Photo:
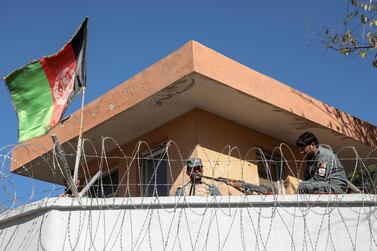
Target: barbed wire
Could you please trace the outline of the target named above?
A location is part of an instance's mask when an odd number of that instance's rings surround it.
[[[338,249],[345,246],[353,250],[375,250],[377,246],[376,235],[377,215],[376,210],[377,200],[375,187],[377,178],[377,149],[361,157],[354,147],[344,147],[336,153],[344,163],[350,178],[362,191],[354,202],[349,194],[327,195],[312,195],[298,194],[293,190],[288,191],[289,185],[296,187],[302,178],[306,161],[299,158],[296,150],[285,144],[281,144],[268,152],[258,147],[242,150],[238,147],[226,146],[218,152],[200,145],[194,149],[182,151],[174,141],[166,141],[157,148],[141,141],[132,148],[121,146],[112,138],[104,138],[98,151],[91,141],[84,139],[79,175],[83,187],[99,169],[104,173],[81,200],[70,197],[68,188],[63,186],[64,174],[61,166],[57,164],[57,153],[53,150],[50,155],[44,155],[38,160],[26,165],[13,158],[11,154],[15,146],[6,146],[0,149],[0,250],[26,250],[37,240],[38,248],[49,251],[52,245],[45,237],[49,222],[55,214],[47,214],[31,219],[26,230],[20,230],[21,226],[14,220],[33,206],[50,208],[59,207],[60,203],[68,200],[70,204],[59,209],[64,216],[60,227],[60,250],[172,250],[178,249],[205,250],[210,249],[227,250],[233,245],[243,250],[268,250],[280,248],[294,250],[317,250]],[[193,156],[200,157],[203,164],[204,175],[215,178],[221,177],[236,179],[260,185],[271,191],[271,195],[247,195],[223,183],[211,180],[210,184],[218,188],[223,197],[213,196],[207,191],[200,197],[176,196],[176,190],[191,181],[186,173],[186,162]],[[75,146],[65,143],[66,159],[75,157]],[[35,153],[46,151],[38,146],[24,145],[26,150]],[[12,162],[21,167],[17,171],[25,176],[9,172]],[[276,236],[277,232],[286,238],[284,242]],[[344,243],[338,240],[340,230]],[[273,245],[277,243],[286,243],[284,247]],[[42,173],[38,168],[44,168]]]

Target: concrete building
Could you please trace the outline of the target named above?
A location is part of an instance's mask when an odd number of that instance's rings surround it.
[[[47,250],[87,250],[98,249],[109,250],[158,249],[228,249],[264,250],[311,249],[316,250],[339,249],[372,250],[376,248],[376,197],[372,195],[333,195],[311,196],[293,195],[304,170],[294,144],[298,136],[305,131],[310,131],[317,135],[321,142],[330,146],[336,151],[349,171],[355,167],[356,152],[346,147],[353,146],[361,157],[368,156],[377,145],[377,127],[363,121],[236,62],[194,41],[190,41],[174,52],[85,106],[84,114],[85,159],[80,168],[79,175],[85,182],[100,169],[104,172],[99,186],[104,190],[91,190],[92,197],[112,197],[103,199],[86,197],[79,201],[69,198],[51,198],[2,213],[0,220],[0,234],[3,238],[0,247],[14,249],[41,248]],[[62,173],[53,165],[54,153],[50,134],[56,134],[66,151],[69,164],[73,169],[80,119],[79,110],[47,135],[33,139],[13,150],[11,172],[63,185]],[[275,195],[243,195],[237,190],[218,182],[210,181],[218,187],[223,196],[185,197],[174,196],[177,188],[189,180],[185,172],[185,161],[191,157],[200,157],[203,161],[205,176],[222,177],[242,180],[272,189]]]
[[[176,160],[161,165],[157,174],[159,183],[169,184],[161,190],[160,195],[173,195],[177,186],[185,182],[184,161],[192,156],[200,156],[204,161],[204,175],[217,176],[247,180],[255,184],[264,183],[268,176],[264,166],[259,161],[264,154],[269,161],[269,171],[274,182],[288,180],[287,187],[298,181],[290,177],[301,178],[303,169],[297,166],[288,166],[290,161],[299,160],[294,144],[298,136],[305,131],[310,131],[317,135],[322,144],[330,145],[335,152],[346,146],[354,146],[360,156],[366,156],[377,144],[377,128],[370,124],[311,97],[234,61],[194,41],[190,41],[176,51],[87,105],[84,111],[84,137],[89,140],[99,155],[105,146],[107,156],[131,156],[140,141],[146,142],[153,152],[148,152],[145,143],[137,150],[144,157],[153,156],[157,159],[169,141],[173,141],[175,146],[170,148],[169,159]],[[71,154],[70,165],[73,166],[75,148],[66,145],[76,146],[81,112],[77,111],[69,119],[46,135],[32,140],[25,145],[21,145],[13,151],[13,156],[16,161],[12,162],[11,171],[23,175],[32,174],[34,178],[62,184],[63,180],[59,172],[53,172],[46,166],[51,156],[53,146],[50,136],[54,132],[65,146],[66,151]],[[143,189],[137,185],[147,182],[152,176],[148,161],[130,166],[121,164],[113,157],[107,167],[109,173],[116,173],[112,180],[116,185],[126,181],[134,186],[127,192],[124,187],[118,191],[118,196],[140,196]],[[96,160],[92,161],[88,157],[89,169],[85,175],[94,174],[99,167]],[[120,147],[114,145],[102,146],[102,136],[114,138]],[[341,158],[356,158],[353,151],[341,151]],[[290,150],[286,153],[273,150],[283,142]],[[88,156],[95,155],[92,149],[85,149]],[[230,152],[223,147],[228,146],[238,148]],[[354,165],[345,163],[346,167],[353,169]],[[281,165],[282,159],[282,154],[286,160]],[[289,193],[295,192],[290,188]]]

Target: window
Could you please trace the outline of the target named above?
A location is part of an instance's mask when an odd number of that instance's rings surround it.
[[[169,186],[167,181],[167,177],[168,173],[167,171],[168,165],[168,161],[166,149],[166,143],[163,143],[156,146],[149,151],[144,152],[140,154],[141,170],[141,175],[140,179],[142,183],[141,186],[141,196],[168,196]]]
[[[264,152],[263,151],[264,157],[264,159],[259,151],[258,153],[257,151],[257,163],[259,175],[260,178],[262,178],[274,181],[280,180],[281,178],[282,173],[280,173],[281,169],[280,168],[280,159],[279,159],[275,157],[273,158],[269,155]],[[269,170],[267,167],[268,164]]]
[[[280,158],[277,156],[272,157],[272,156],[264,152],[263,152],[264,156],[263,158],[261,152],[257,152],[257,162],[258,172],[260,180],[260,185],[264,187],[270,191],[276,194],[284,194],[285,192],[283,177],[283,170]]]

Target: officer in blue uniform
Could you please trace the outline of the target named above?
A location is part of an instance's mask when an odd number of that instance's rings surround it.
[[[334,194],[346,193],[347,189],[347,180],[345,171],[343,166],[336,155],[330,150],[321,146],[315,135],[309,132],[305,132],[297,139],[296,144],[300,152],[305,158],[307,162],[307,168],[304,174],[304,180],[299,184],[298,193],[306,194],[336,193]]]

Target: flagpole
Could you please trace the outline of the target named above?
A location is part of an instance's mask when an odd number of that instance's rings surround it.
[[[86,86],[85,84],[82,88],[82,97],[81,110],[80,125],[78,143],[77,145],[76,158],[74,172],[74,177],[73,177],[75,184],[76,185],[78,177],[78,171],[81,155],[82,147],[82,143],[83,125],[83,114],[84,108],[85,94]]]

